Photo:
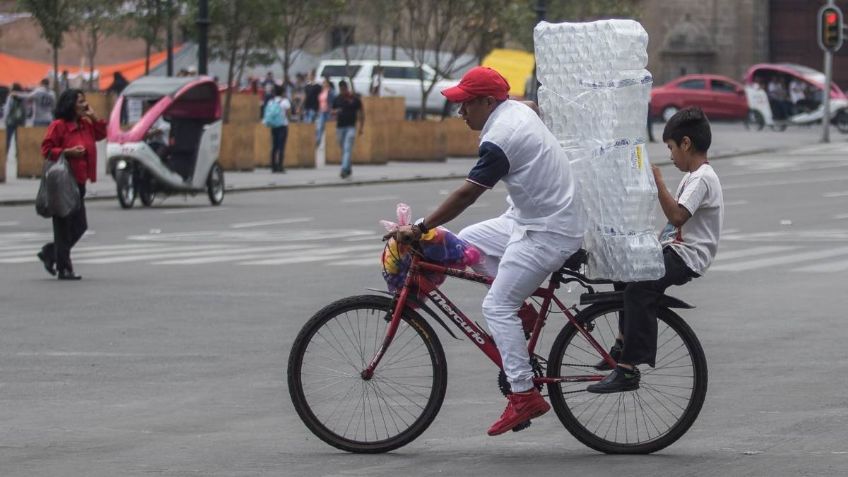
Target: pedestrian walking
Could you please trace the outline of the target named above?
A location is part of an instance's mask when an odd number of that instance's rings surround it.
[[[306,123],[313,123],[317,118],[319,107],[319,96],[323,90],[322,85],[317,83],[315,80],[315,72],[314,70],[309,73],[306,85],[304,87],[303,116],[302,120]]]
[[[330,118],[332,110],[332,105],[335,98],[335,87],[328,77],[324,77],[322,84],[322,89],[319,95],[318,100],[319,104],[318,109],[318,113],[316,127],[316,134],[315,147],[319,148],[322,142],[326,123]]]
[[[32,102],[33,108],[33,126],[47,126],[51,124],[54,118],[54,110],[56,107],[56,97],[53,91],[49,87],[49,80],[45,78],[40,83],[38,87],[25,97]]]
[[[364,123],[365,117],[362,103],[358,95],[354,95],[345,80],[340,80],[339,85],[339,94],[334,100],[332,104],[333,111],[337,118],[337,140],[342,151],[341,170],[340,175],[343,179],[352,176],[352,154],[357,132],[356,124],[359,123],[358,135],[364,134]]]
[[[402,242],[420,238],[423,234],[457,217],[477,200],[483,193],[502,181],[508,193],[509,208],[501,216],[466,227],[458,235],[475,246],[484,254],[480,263],[474,269],[495,278],[482,304],[483,314],[498,348],[505,372],[512,391],[505,410],[487,432],[492,436],[505,433],[548,411],[551,407],[533,384],[534,373],[528,353],[522,322],[525,316],[533,323],[539,313],[524,301],[581,246],[585,226],[578,191],[568,159],[556,139],[533,109],[518,101],[508,99],[510,85],[494,68],[476,67],[468,71],[458,85],[441,91],[449,102],[462,104],[459,113],[471,130],[480,131],[479,160],[469,173],[464,183],[450,195],[430,214],[412,226],[399,227],[398,240]]]
[[[41,146],[41,151],[46,160],[56,161],[63,155],[68,162],[78,186],[80,195],[80,206],[76,211],[63,218],[53,216],[53,242],[45,244],[37,255],[49,274],[57,275],[60,280],[78,280],[82,277],[75,274],[70,257],[70,251],[87,229],[87,219],[84,199],[87,181],[96,182],[97,161],[96,141],[106,138],[106,122],[96,117],[83,92],[78,89],[69,89],[61,94],[56,107],[56,120],[50,123]]]
[[[270,129],[272,144],[270,166],[272,172],[285,173],[284,164],[284,155],[288,132],[288,127],[291,111],[291,103],[284,95],[284,88],[280,85],[275,85],[274,91],[274,95],[267,103],[264,110],[263,123]]]
[[[10,93],[6,100],[4,107],[6,131],[5,152],[8,154],[11,144],[16,135],[17,128],[24,125],[26,120],[26,113],[24,101],[22,96],[23,90],[19,83],[13,83]]]

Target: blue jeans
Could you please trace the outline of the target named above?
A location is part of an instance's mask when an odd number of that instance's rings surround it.
[[[306,123],[313,123],[315,120],[318,113],[317,110],[311,109],[304,109],[303,116],[303,122]]]
[[[316,147],[320,147],[324,133],[326,123],[330,117],[330,111],[318,113],[317,119],[316,130]]]
[[[337,128],[337,140],[342,151],[342,162],[341,167],[342,171],[349,173],[351,170],[351,159],[356,133],[355,125],[346,127]]]

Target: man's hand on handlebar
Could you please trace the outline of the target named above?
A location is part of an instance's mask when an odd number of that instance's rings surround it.
[[[399,227],[395,230],[384,235],[383,240],[387,240],[393,238],[398,242],[404,244],[409,244],[419,240],[421,237],[421,231],[419,227],[415,225],[405,225]]]

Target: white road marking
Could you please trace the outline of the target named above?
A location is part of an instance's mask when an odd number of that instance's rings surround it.
[[[828,273],[839,272],[848,270],[848,260],[842,260],[840,261],[833,261],[825,263],[807,266],[795,269],[794,271],[820,273]]]
[[[369,235],[367,236],[355,237],[344,239],[345,242],[349,242],[370,241],[375,241],[380,240],[382,236],[380,235]]]
[[[723,190],[748,189],[755,187],[770,187],[790,185],[794,185],[826,182],[833,181],[848,181],[848,176],[843,175],[803,179],[765,181],[759,182],[749,182],[741,184],[722,185]]]
[[[277,245],[279,246],[255,247],[250,247],[239,249],[228,249],[223,251],[215,250],[193,254],[191,255],[200,258],[193,258],[157,261],[151,263],[155,265],[183,265],[215,263],[228,262],[261,258],[268,256],[267,252],[291,250],[300,250],[304,251],[320,247],[317,245]],[[216,256],[203,256],[206,255],[214,255],[220,254]]]
[[[296,223],[309,222],[315,219],[309,217],[305,217],[301,218],[294,218],[274,220],[260,221],[256,222],[240,223],[232,224],[230,228],[236,229],[267,226],[270,225],[276,225]]]
[[[19,222],[17,221],[0,221],[0,226],[15,226],[19,225]]]
[[[341,260],[332,262],[327,264],[333,266],[371,266],[378,269],[381,267],[380,258],[379,254],[374,256],[355,259]]]
[[[848,247],[839,247],[833,249],[802,253],[793,255],[776,257],[753,260],[720,265],[710,267],[710,271],[743,271],[779,265],[784,265],[807,261],[832,257],[848,254]]]
[[[848,196],[848,191],[842,191],[840,192],[831,192],[825,193],[824,192],[823,197],[828,198],[833,198],[844,197]]]
[[[371,197],[365,197],[349,198],[341,199],[340,203],[356,203],[379,202],[392,200],[396,200],[399,198],[396,196],[373,196]]]
[[[195,245],[183,247],[170,247],[166,249],[162,249],[148,253],[141,253],[133,255],[113,257],[85,259],[78,260],[72,254],[72,258],[75,263],[86,264],[106,264],[132,262],[136,261],[164,259],[169,258],[190,257],[211,250],[215,253],[227,253],[227,248],[217,244],[215,245]]]
[[[727,207],[743,205],[750,203],[746,200],[737,200],[735,201],[728,201],[724,202],[724,206]]]
[[[315,261],[333,260],[350,252],[369,250],[374,250],[375,263],[379,258],[380,248],[373,245],[360,245],[356,246],[329,248],[322,248],[297,252],[284,253],[270,256],[266,259],[257,261],[239,262],[243,265],[275,265],[295,263],[305,263]]]
[[[838,214],[833,216],[833,218],[837,220],[841,220],[848,219],[848,214]]]
[[[176,214],[191,213],[214,212],[229,210],[229,209],[225,207],[211,207],[199,208],[201,207],[177,210],[168,210],[161,212],[164,214]]]
[[[753,257],[759,255],[764,255],[777,252],[782,252],[796,249],[799,247],[787,246],[761,246],[745,249],[722,252],[720,250],[715,258],[715,262],[739,258]]]

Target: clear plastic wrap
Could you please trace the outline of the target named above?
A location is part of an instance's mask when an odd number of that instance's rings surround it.
[[[589,23],[538,24],[534,33],[538,77],[541,85],[538,96],[545,123],[559,141],[569,158],[582,196],[587,222],[584,245],[589,255],[587,276],[628,282],[661,278],[664,272],[661,248],[654,229],[656,217],[656,189],[645,146],[646,124],[652,77],[646,69],[648,36],[641,24],[631,20],[607,20]]]

